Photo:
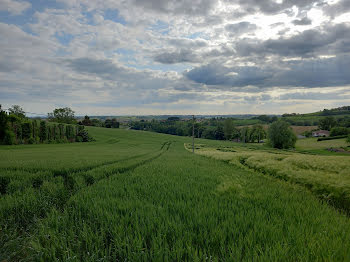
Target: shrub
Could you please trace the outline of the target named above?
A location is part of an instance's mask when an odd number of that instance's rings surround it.
[[[16,142],[14,131],[13,133],[11,130],[7,130],[5,131],[4,144],[8,145],[12,145],[17,143]]]
[[[36,140],[32,137],[28,139],[28,144],[35,144],[36,142]]]
[[[339,136],[346,135],[350,134],[350,129],[349,129],[345,127],[336,127],[332,128],[330,132],[330,136]]]
[[[47,130],[46,121],[42,121],[40,122],[39,137],[41,142],[44,142],[47,138]]]
[[[29,139],[31,137],[32,133],[32,124],[29,122],[25,122],[21,124],[22,132],[22,138],[25,139]]]
[[[342,139],[348,137],[345,135],[341,136],[327,137],[322,137],[317,139],[317,141],[324,141],[329,140]]]
[[[295,147],[295,145],[297,138],[287,122],[279,120],[279,121],[274,122],[269,128],[268,133],[269,142],[273,148],[286,149]]]
[[[349,134],[346,141],[349,143],[350,143],[350,134]]]

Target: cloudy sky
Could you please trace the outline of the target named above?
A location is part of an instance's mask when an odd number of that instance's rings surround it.
[[[71,107],[78,114],[103,115],[158,114],[216,114],[310,112],[350,104],[350,0],[344,0],[118,0],[0,0],[0,103],[6,108],[17,103],[29,112],[46,113],[58,107]]]

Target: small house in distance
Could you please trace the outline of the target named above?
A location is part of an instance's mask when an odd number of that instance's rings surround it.
[[[316,131],[313,131],[312,134],[313,137],[328,137],[330,134],[330,132],[326,130],[320,130]]]

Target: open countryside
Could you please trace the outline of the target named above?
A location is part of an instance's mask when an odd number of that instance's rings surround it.
[[[297,139],[294,149],[279,149],[259,140],[243,139],[246,135],[255,130],[251,125],[236,128],[232,119],[230,139],[195,139],[195,154],[192,153],[192,137],[180,136],[130,129],[116,121],[82,118],[77,125],[72,114],[67,119],[56,110],[44,121],[26,119],[20,107],[13,107],[10,114],[1,113],[10,120],[6,133],[17,131],[11,136],[18,145],[0,145],[1,196],[0,201],[0,255],[1,261],[117,261],[121,260],[140,261],[247,261],[302,260],[345,261],[350,259],[350,156],[348,138],[330,137]],[[192,124],[193,130],[196,123],[204,124],[206,120],[200,122],[170,118],[159,122],[168,125]],[[217,118],[216,122],[228,137],[228,119]],[[269,126],[268,135],[273,124],[288,123],[276,118]],[[142,124],[147,123],[155,124],[157,120],[140,120]],[[238,143],[233,136],[238,132],[242,141]],[[263,127],[261,140],[266,139]],[[330,148],[344,149],[330,152]],[[61,120],[71,124],[60,124]],[[136,122],[132,121],[128,124],[134,126]],[[297,136],[291,128],[292,136]],[[61,110],[70,113],[67,108]],[[340,127],[334,127],[332,133]],[[73,132],[70,140],[66,139]]]
[[[350,0],[107,0],[0,0],[0,262],[257,262],[350,262]]]

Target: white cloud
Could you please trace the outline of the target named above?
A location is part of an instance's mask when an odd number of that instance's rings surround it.
[[[19,15],[31,7],[31,4],[28,2],[23,1],[5,0],[0,0],[0,11],[6,11],[13,15]]]

